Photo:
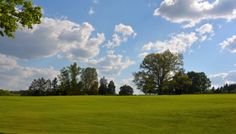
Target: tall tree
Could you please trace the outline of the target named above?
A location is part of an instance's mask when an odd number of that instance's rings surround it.
[[[37,6],[34,6],[32,0],[0,0],[0,35],[3,36],[14,37],[14,33],[18,28],[22,27],[26,27],[31,29],[33,28],[33,24],[38,24],[41,22],[40,19],[42,16],[42,14],[41,7]]]
[[[188,93],[203,93],[211,86],[211,82],[209,78],[208,79],[204,72],[198,72],[190,71],[192,72],[188,72],[187,74],[190,79],[191,79],[192,83],[192,84],[189,89]]]
[[[173,78],[173,74],[181,69],[182,69],[183,63],[183,56],[180,54],[171,53],[169,50],[167,50],[162,53],[152,54],[147,55],[144,59],[141,65],[140,64],[141,71],[134,73],[134,81],[139,89],[145,92],[149,92],[151,90],[154,92],[158,92],[158,94],[162,94],[163,92],[164,84],[168,81],[169,81]],[[149,91],[145,91],[148,90],[144,88],[148,87]]]
[[[82,90],[87,94],[91,94],[91,92],[94,94],[98,94],[94,92],[96,91],[97,93],[98,91],[98,87],[96,90],[95,88],[97,84],[98,86],[98,76],[97,72],[95,68],[88,67],[84,69],[83,70],[81,74]]]
[[[111,80],[108,85],[108,87],[107,94],[110,95],[115,95],[115,83]]]
[[[59,90],[59,94],[62,95],[67,95],[69,90],[71,89],[70,76],[68,68],[65,67],[61,69],[60,74],[58,77],[60,82]]]
[[[78,79],[78,77],[81,72],[81,68],[79,66],[78,67],[76,63],[75,63],[69,66],[70,81],[71,85],[68,95],[69,94],[79,94]]]
[[[58,79],[55,77],[52,81],[52,95],[58,95],[59,93]]]
[[[107,79],[103,76],[100,80],[100,82],[99,91],[98,91],[100,95],[107,95],[107,89],[108,91],[107,83],[108,85]]]

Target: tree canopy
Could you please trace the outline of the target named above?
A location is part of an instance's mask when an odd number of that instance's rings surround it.
[[[124,85],[120,87],[119,95],[133,95],[133,88],[131,86],[127,85]]]
[[[26,27],[31,29],[33,28],[33,24],[38,24],[41,22],[40,20],[42,16],[42,12],[41,7],[37,6],[34,6],[32,0],[0,0],[0,35],[3,36],[14,37],[14,34],[17,29],[22,27]]]
[[[207,78],[206,74],[203,72],[196,72],[192,71],[187,73],[188,77],[192,80],[192,84],[189,88],[189,93],[203,93],[211,86],[211,82],[209,78]]]
[[[134,73],[134,81],[139,89],[141,90],[145,93],[154,93],[158,92],[158,94],[162,94],[163,92],[164,85],[165,83],[173,78],[173,74],[181,69],[182,69],[183,63],[183,56],[180,54],[178,54],[172,53],[168,50],[162,53],[150,54],[146,56],[140,66],[141,70],[141,71]]]

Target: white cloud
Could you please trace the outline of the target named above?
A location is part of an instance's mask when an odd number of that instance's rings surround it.
[[[209,77],[212,83],[212,86],[219,87],[224,85],[225,84],[229,84],[236,83],[236,70],[233,70],[228,72],[222,73],[220,73],[209,75]]]
[[[97,60],[92,60],[88,61],[88,65],[95,66],[102,75],[112,76],[116,76],[120,74],[123,70],[127,68],[135,62],[127,58],[123,58],[123,56],[121,55],[115,55],[113,51],[109,51],[106,56],[101,58]]]
[[[127,41],[129,39],[127,38],[133,37],[133,38],[137,35],[131,26],[122,24],[123,23],[119,23],[121,24],[115,25],[114,34],[112,35],[112,39],[111,41],[109,40],[106,45],[108,49],[109,48],[114,48],[120,46],[120,44]]]
[[[187,49],[191,47],[193,43],[195,43],[198,39],[198,38],[194,32],[188,33],[182,33],[184,32],[177,34],[173,34],[170,38],[169,40],[159,41],[159,40],[155,42],[150,42],[144,45],[142,49],[143,51],[147,51],[154,50],[160,52],[162,52],[168,49],[172,52],[182,53],[186,51]]]
[[[37,78],[42,77],[49,79],[51,79],[56,76],[59,72],[55,70],[52,68],[43,68],[25,67],[23,66],[18,64],[16,60],[14,58],[1,54],[0,55],[0,88],[6,89],[17,90],[27,89],[33,79]]]
[[[196,29],[197,33],[198,31],[200,35],[203,35],[209,33],[213,33],[214,31],[213,30],[213,26],[210,24],[208,23],[201,26],[201,27]]]
[[[91,7],[89,10],[88,15],[90,15],[90,16],[94,14],[95,12],[93,8]]]
[[[7,38],[1,37],[0,42],[0,53],[13,56],[22,59],[30,59],[46,57],[56,55],[59,53],[64,53],[64,56],[72,60],[83,59],[91,58],[99,54],[100,46],[104,41],[105,37],[103,33],[97,33],[97,36],[92,36],[93,31],[95,30],[93,26],[86,22],[81,25],[68,20],[61,19],[43,18],[41,24],[35,25],[33,30],[24,29],[16,31],[16,37],[14,40]]]
[[[134,37],[138,34],[136,34],[131,26],[122,24],[121,22],[120,24],[115,26],[115,32],[118,33],[122,34],[124,37],[133,36]]]
[[[232,53],[236,53],[236,35],[231,36],[233,37],[228,38],[224,41],[221,43],[220,44],[221,48],[223,49],[227,49],[228,50]]]
[[[211,1],[205,0],[164,0],[156,10],[155,8],[154,15],[156,16],[160,16],[165,19],[173,23],[176,23],[183,24],[183,27],[187,28],[188,27],[192,27],[203,20],[218,19],[223,19],[229,21],[236,18],[236,4],[235,0],[215,0]]]
[[[213,37],[214,35],[214,29],[212,25],[208,23],[205,24],[195,30],[198,32],[200,40],[203,41],[204,41],[210,37]]]

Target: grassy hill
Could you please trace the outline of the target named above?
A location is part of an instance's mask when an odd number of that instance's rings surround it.
[[[127,97],[117,96],[64,96],[54,97],[34,97],[8,96],[0,97],[0,133],[15,133],[30,134],[45,133],[49,134],[68,133],[97,133],[115,133],[119,134],[124,133],[176,133],[197,134],[201,133],[214,134],[222,133],[227,134],[236,134],[236,95],[181,95],[179,96],[131,96]]]

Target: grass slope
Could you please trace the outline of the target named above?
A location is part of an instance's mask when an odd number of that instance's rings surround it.
[[[6,97],[0,97],[0,133],[19,133],[28,134],[46,133],[50,134],[67,133],[103,133],[115,133],[119,134],[124,133],[174,133],[199,134],[210,133],[215,134],[222,133],[227,134],[236,134],[236,95],[182,95],[178,96],[134,96],[126,97],[116,96],[112,97],[106,96],[79,96],[57,97],[22,97],[18,96]]]

